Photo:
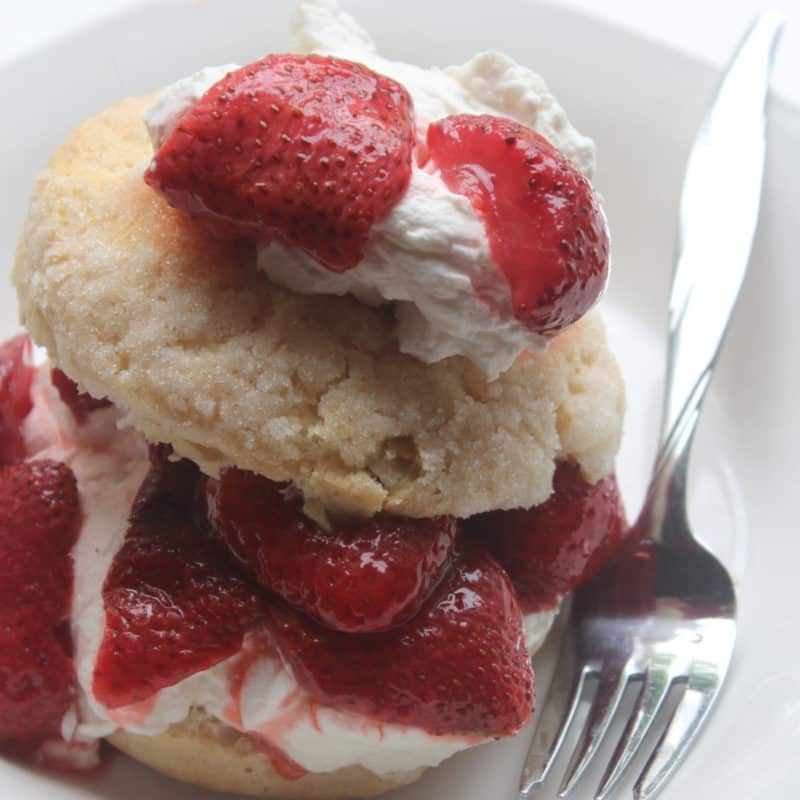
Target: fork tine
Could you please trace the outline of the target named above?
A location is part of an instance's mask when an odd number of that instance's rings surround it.
[[[653,797],[672,773],[696,735],[710,708],[713,697],[703,692],[687,689],[668,726],[649,759],[635,785],[634,796],[637,800]]]
[[[705,658],[695,657],[690,668],[685,692],[673,713],[668,725],[636,782],[634,792],[635,800],[646,800],[655,796],[675,770],[693,743],[719,694],[729,667],[735,636],[735,626],[732,620],[725,623],[716,619],[712,626],[702,626]]]
[[[646,672],[635,706],[606,769],[595,795],[595,800],[604,800],[615,785],[635,755],[665,700],[676,676],[682,672],[675,668],[674,662],[664,659],[655,659]]]
[[[562,745],[580,702],[587,678],[592,672],[587,666],[578,666],[573,634],[569,631],[564,637],[550,687],[535,730],[521,774],[519,800],[527,800],[531,792],[545,781]]]
[[[627,687],[633,671],[629,664],[620,671],[607,666],[601,671],[595,696],[588,714],[580,740],[573,753],[558,792],[560,798],[566,797],[573,789],[582,776],[605,736]]]

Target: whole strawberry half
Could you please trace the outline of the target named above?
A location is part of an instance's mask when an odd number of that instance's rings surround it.
[[[4,343],[0,348],[0,465],[17,463],[25,458],[24,440],[20,428],[22,422],[30,411],[32,406],[30,391],[34,370],[31,361],[32,346],[29,336],[22,334]]]
[[[75,683],[71,640],[68,622],[72,597],[73,569],[70,552],[80,529],[81,515],[75,477],[64,463],[42,460],[13,465],[0,469],[0,745],[16,752],[32,752],[42,740],[60,737],[60,723],[74,699]]]
[[[116,555],[103,588],[106,625],[93,680],[94,695],[108,707],[115,708],[139,702],[197,672],[211,667],[239,650],[245,632],[262,619],[264,598],[240,573],[227,551],[207,534],[199,520],[202,516],[202,475],[190,461],[170,462],[166,448],[153,450],[153,465],[135,500],[125,543]]]
[[[381,516],[362,522],[336,525],[328,531],[303,514],[303,498],[287,486],[233,467],[222,472],[220,480],[207,482],[209,520],[231,549],[262,585],[266,586],[333,629],[352,632],[380,631],[410,620],[435,587],[451,561],[460,523],[453,517],[422,519]]]
[[[466,531],[490,550],[507,571],[513,583],[524,611],[529,612],[553,607],[561,597],[591,578],[616,550],[627,526],[615,476],[611,475],[591,485],[581,475],[577,465],[566,461],[557,465],[553,483],[553,493],[544,503],[527,510],[495,511],[475,516],[465,522]]]
[[[163,193],[172,204],[191,213],[217,235],[276,240],[301,247],[332,270],[341,271],[355,266],[361,259],[370,228],[399,200],[409,184],[414,140],[413,106],[407,91],[397,83],[356,63],[324,56],[272,55],[234,72],[213,86],[182,118],[157,153],[144,179]]]
[[[391,631],[366,634],[349,634],[327,629],[300,612],[280,603],[270,608],[271,629],[284,660],[288,662],[298,682],[321,703],[362,714],[372,719],[420,727],[435,735],[506,736],[517,732],[528,720],[534,703],[534,679],[525,645],[519,606],[506,573],[489,554],[478,547],[460,554],[436,590],[413,620]]]
[[[90,394],[80,391],[76,383],[60,369],[54,368],[51,372],[51,381],[57,390],[61,399],[70,409],[76,421],[80,424],[84,423],[91,412],[97,409],[109,406],[110,402],[107,398],[100,399],[92,397]]]
[[[551,337],[583,315],[599,297],[608,278],[609,244],[605,220],[590,183],[556,148],[534,131],[505,117],[458,115],[445,118],[430,125],[427,134],[429,155],[450,190],[466,196],[484,221],[493,258],[510,283],[514,315],[531,330]]]

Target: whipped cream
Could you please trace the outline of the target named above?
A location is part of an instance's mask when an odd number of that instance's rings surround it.
[[[153,147],[156,151],[175,127],[181,117],[199,101],[208,89],[223,78],[229,73],[239,68],[235,63],[216,67],[206,67],[186,78],[179,80],[161,91],[151,106],[146,110],[145,119]]]
[[[554,607],[549,609],[544,609],[524,615],[523,619],[527,650],[532,656],[543,644],[551,629],[559,612],[562,598],[558,598]]]
[[[372,226],[364,257],[357,267],[341,274],[333,273],[300,249],[269,241],[258,247],[258,265],[272,280],[295,291],[310,294],[352,294],[367,304],[395,301],[399,349],[429,364],[457,354],[472,360],[491,380],[508,368],[522,351],[546,347],[547,341],[514,318],[509,282],[491,256],[485,227],[467,199],[450,191],[433,168],[421,169],[413,165],[409,190],[385,217]],[[356,61],[405,85],[415,103],[418,143],[424,144],[428,124],[450,114],[491,114],[508,117],[536,130],[562,151],[588,177],[594,168],[594,145],[575,130],[540,76],[498,52],[482,52],[461,66],[425,68],[382,58],[367,32],[333,0],[308,0],[301,2],[292,22],[290,41],[293,52],[331,55]],[[145,120],[156,151],[167,137],[182,114],[235,65],[205,69],[166,88],[145,114]]]

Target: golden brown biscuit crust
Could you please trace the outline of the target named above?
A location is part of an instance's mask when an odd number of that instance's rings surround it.
[[[362,515],[385,511],[410,516],[469,515],[490,509],[533,506],[549,496],[555,459],[578,460],[587,478],[595,481],[612,469],[621,434],[624,394],[618,367],[606,346],[602,321],[593,313],[558,337],[546,352],[526,355],[496,381],[488,384],[478,369],[459,356],[429,366],[397,351],[390,307],[371,309],[350,298],[298,295],[271,284],[237,245],[213,239],[144,184],[142,176],[152,152],[142,119],[148,98],[126,100],[87,121],[63,144],[36,183],[14,270],[23,323],[56,363],[95,396],[108,396],[130,413],[130,421],[151,440],[168,442],[212,475],[229,463],[293,483],[325,507]]]

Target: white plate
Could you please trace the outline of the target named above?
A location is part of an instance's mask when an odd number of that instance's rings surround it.
[[[800,557],[793,493],[800,487],[800,417],[797,413],[800,273],[791,235],[800,217],[800,112],[774,100],[762,222],[749,275],[700,428],[691,469],[690,512],[697,531],[734,572],[740,593],[740,633],[732,671],[723,699],[692,756],[664,794],[665,799],[797,797],[800,787],[795,761],[800,748],[800,655],[792,587]],[[343,3],[374,33],[384,55],[422,63],[459,63],[481,49],[499,48],[543,74],[579,128],[596,139],[601,162],[596,182],[606,197],[613,235],[615,272],[605,305],[611,338],[626,375],[630,405],[619,471],[629,509],[634,513],[641,499],[659,420],[662,344],[679,186],[689,145],[716,80],[712,70],[700,62],[576,13],[531,2],[459,0],[403,0],[401,15],[394,5],[364,1]],[[148,92],[206,64],[247,61],[284,48],[290,2],[247,0],[184,1],[143,8],[62,41],[0,72],[0,147],[4,204],[0,222],[1,269],[8,270],[33,178],[65,134],[81,120],[123,96]],[[221,797],[174,783],[120,757],[94,777],[67,780],[0,761],[0,797],[17,799],[176,800]],[[530,731],[511,741],[489,745],[451,759],[416,785],[390,795],[395,800],[512,800]],[[0,294],[0,336],[16,330],[15,299],[4,278]],[[547,653],[537,660],[540,698],[546,686],[551,659]],[[555,797],[552,785],[540,796]],[[591,796],[584,786],[578,800]]]

